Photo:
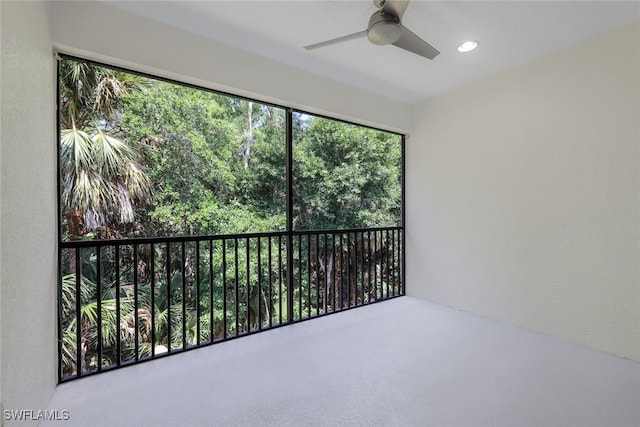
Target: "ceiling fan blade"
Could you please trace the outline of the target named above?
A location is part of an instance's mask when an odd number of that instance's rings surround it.
[[[386,0],[383,5],[381,12],[383,13],[392,15],[396,17],[400,20],[404,14],[410,0]]]
[[[314,44],[303,47],[307,50],[311,50],[343,42],[348,41],[359,38],[367,36],[367,31],[366,30],[344,36],[329,40]]]
[[[440,52],[425,41],[403,26],[402,29],[402,34],[399,40],[393,43],[393,45],[429,59],[434,59]]]

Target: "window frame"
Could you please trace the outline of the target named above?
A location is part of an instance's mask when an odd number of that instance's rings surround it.
[[[83,62],[172,84],[256,103],[284,110],[285,114],[285,153],[286,230],[277,232],[253,233],[240,233],[241,238],[258,237],[266,237],[270,235],[281,235],[286,241],[286,262],[288,266],[293,266],[294,249],[293,245],[294,237],[299,237],[306,233],[338,232],[342,230],[295,230],[293,226],[294,213],[293,198],[293,161],[294,131],[293,120],[295,114],[303,114],[400,136],[400,182],[401,192],[399,225],[392,227],[398,229],[399,242],[401,246],[398,250],[400,265],[401,295],[405,295],[406,272],[404,255],[406,238],[405,217],[406,192],[405,187],[405,157],[406,135],[401,133],[353,121],[275,103],[234,93],[210,88],[157,75],[61,52],[56,52],[56,98],[57,120],[56,126],[57,202],[57,271],[58,299],[57,303],[58,315],[58,382],[62,382],[91,375],[94,373],[79,374],[71,378],[62,376],[62,320],[60,315],[62,304],[62,277],[63,251],[71,247],[81,248],[101,245],[112,241],[106,239],[98,240],[76,241],[63,240],[63,228],[62,183],[60,149],[61,145],[60,94],[60,60],[64,59]],[[208,236],[198,236],[187,235],[181,236],[134,238],[126,239],[131,245],[144,244],[158,240],[174,242],[182,242],[192,239],[198,239]],[[288,324],[307,319],[293,320],[293,298],[287,298],[289,318]],[[345,232],[356,232],[376,231],[374,227],[345,229]],[[293,276],[289,275],[287,279],[291,285],[286,287],[292,289]],[[97,373],[113,369],[119,366],[98,370]],[[136,360],[137,363],[156,358],[152,356],[148,359]],[[216,235],[211,237],[225,237],[225,235]],[[129,366],[129,362],[121,366]]]

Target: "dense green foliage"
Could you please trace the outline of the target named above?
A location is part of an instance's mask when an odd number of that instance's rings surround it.
[[[225,234],[254,231],[274,231],[284,229],[284,155],[284,110],[261,105],[179,85],[153,81],[142,90],[126,96],[121,128],[127,139],[141,141],[146,145],[145,160],[147,173],[154,184],[154,207],[139,218],[139,231],[146,235]]]
[[[304,115],[297,115],[298,120],[304,120],[307,125],[294,131],[294,227],[301,230],[318,229],[342,229],[399,225],[401,192],[400,174],[401,162],[401,148],[399,137],[382,132],[333,120]]]
[[[63,60],[61,66],[62,146],[64,237],[76,238],[228,234],[284,230],[286,213],[285,113],[283,109],[193,88],[140,77],[72,60]],[[294,181],[293,208],[295,229],[330,229],[398,225],[400,216],[400,174],[401,148],[399,136],[333,120],[297,113],[294,117]],[[84,219],[83,227],[73,227],[70,214],[76,212]]]
[[[60,64],[62,240],[126,239],[134,237],[210,236],[197,242],[105,245],[61,250],[61,304],[63,376],[76,374],[78,355],[85,372],[165,351],[171,351],[333,311],[402,293],[400,231],[346,232],[292,236],[282,233],[268,237],[227,237],[223,235],[257,232],[283,232],[286,228],[286,110],[208,91],[114,71],[86,63],[64,59]],[[320,230],[400,226],[401,190],[401,140],[398,135],[298,112],[293,115],[293,230]]]

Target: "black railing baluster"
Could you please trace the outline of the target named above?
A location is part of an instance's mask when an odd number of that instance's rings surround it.
[[[81,285],[82,281],[82,275],[81,254],[82,248],[75,249],[75,279],[76,319],[76,373],[77,377],[81,377],[83,368],[82,357],[82,321],[81,317],[82,311]]]
[[[209,341],[213,343],[215,336],[214,313],[214,297],[213,262],[213,240],[209,238],[209,329],[210,337]]]
[[[382,291],[382,281],[383,277],[382,270],[383,265],[382,250],[382,234],[377,232],[374,233],[375,245],[375,267],[376,297],[376,301],[382,299],[383,292]]]
[[[96,250],[96,298],[97,320],[97,369],[99,373],[102,369],[102,321],[103,323],[102,314],[102,281],[101,272],[102,274],[101,265],[101,247],[97,245]]]
[[[395,298],[396,294],[396,280],[395,276],[396,272],[395,261],[395,243],[396,235],[395,230],[391,230],[391,259],[390,265],[391,271],[391,278],[392,294]]]
[[[196,344],[200,346],[201,322],[201,313],[200,300],[201,296],[200,275],[200,241],[196,241],[196,303],[195,301],[196,309]]]
[[[385,271],[384,272],[385,267],[384,246],[384,234],[381,230],[379,235],[378,252],[378,266],[380,267],[375,270],[379,273],[378,282],[380,290],[379,295],[379,300],[385,299],[384,285]]]
[[[155,322],[155,256],[155,252],[154,245],[152,242],[150,245],[150,287],[151,321],[151,357],[155,356],[156,337]]]
[[[386,277],[385,284],[384,288],[386,289],[386,298],[390,298],[389,287],[389,267],[390,263],[389,258],[389,230],[385,230],[385,248],[384,253],[385,257]]]
[[[302,302],[303,286],[302,281],[303,283],[302,259],[302,236],[298,235],[298,239],[298,284],[299,282],[298,289],[298,297],[299,301],[298,310],[298,320],[302,319],[303,306]]]
[[[288,323],[293,323],[294,319],[294,294],[293,290],[294,282],[294,264],[293,253],[294,249],[293,242],[293,235],[288,235],[286,239],[286,250],[285,252],[287,256],[286,269],[286,276],[287,284],[286,288],[287,302],[287,319]]]
[[[393,270],[394,286],[396,295],[400,295],[400,290],[398,286],[400,285],[400,277],[398,274],[400,268],[398,264],[398,246],[400,246],[400,233],[395,229],[394,233],[393,264]]]
[[[371,266],[372,262],[371,237],[371,233],[369,230],[367,233],[367,283],[368,303],[371,303],[372,296],[371,293]]]
[[[396,287],[398,295],[402,295],[401,288],[401,268],[399,252],[401,244],[401,237],[400,230],[396,230],[396,245],[394,253],[394,269],[396,280]]]
[[[272,277],[272,237],[268,235],[268,278],[269,276],[268,283],[269,288],[268,295],[268,306],[265,308],[268,310],[269,318],[269,327],[272,327],[272,311],[271,307],[272,303],[272,284],[273,286]]]
[[[374,270],[374,285],[375,289],[374,294],[374,300],[376,301],[379,299],[378,294],[378,285],[379,287],[378,278],[378,263],[377,254],[378,250],[377,231],[374,231],[374,248],[373,252]]]
[[[337,268],[336,261],[337,263],[336,254],[336,238],[335,233],[332,233],[332,263],[333,267],[332,272],[332,283],[331,288],[333,292],[332,299],[332,310],[333,312],[337,311],[338,302],[337,285]]]
[[[324,298],[323,303],[323,314],[327,314],[328,304],[328,295],[329,297],[328,288],[329,283],[328,280],[329,271],[328,268],[329,264],[328,253],[328,234],[324,232],[324,259],[325,257],[324,266],[325,264],[324,273],[324,289],[323,293]]]
[[[138,293],[138,256],[137,249],[138,247],[135,243],[133,246],[133,281],[134,303],[134,308],[133,312],[134,318],[134,329],[135,333],[134,337],[134,341],[135,361],[139,361],[139,321],[138,310],[139,306]]]
[[[311,235],[307,233],[307,295],[308,313],[308,317],[311,317],[311,310],[312,306],[311,299],[311,251],[310,253],[311,247]]]
[[[340,232],[340,271],[339,269],[340,276],[337,283],[340,301],[340,310],[344,309],[344,295],[343,297],[344,292],[342,292],[342,287],[344,284],[342,277],[344,269],[344,263],[343,258],[344,252],[344,248],[342,238],[345,236]]]
[[[320,291],[319,270],[319,241],[320,235],[315,233],[315,280],[316,302],[316,316],[320,315]]]
[[[351,254],[350,233],[348,232],[346,233],[347,241],[347,263],[346,267],[347,283],[347,307],[351,307],[351,288],[352,284],[351,275]]]
[[[250,271],[250,241],[248,236],[245,241],[246,247],[246,274],[247,278],[246,285],[246,333],[251,333],[251,294]]]
[[[239,242],[238,238],[235,238],[234,245],[235,251],[234,255],[235,261],[235,297],[234,301],[235,305],[235,335],[238,336],[239,334],[239,271],[238,273],[239,265],[238,255],[239,247]]]
[[[257,246],[257,258],[258,262],[257,269],[258,269],[257,274],[257,294],[258,316],[258,323],[257,328],[258,330],[262,329],[262,318],[261,305],[262,307],[261,300],[262,293],[261,282],[261,278],[262,273],[261,268],[261,239],[262,238],[258,237]]]
[[[403,230],[398,230],[397,260],[398,280],[399,287],[398,285],[399,294],[404,296],[404,291],[403,287],[404,283],[404,268],[402,256],[402,248],[404,244]]]
[[[400,245],[400,234],[398,230],[394,230],[394,236],[392,252],[393,252],[393,275],[394,291],[396,296],[400,296],[401,294],[399,287],[400,283],[399,268],[398,249]]]
[[[64,278],[62,272],[64,271],[63,266],[64,252],[69,253],[60,247],[57,254],[58,281],[57,298],[57,331],[58,335],[57,344],[58,355],[57,368],[58,381],[60,382],[64,380],[65,376],[65,370],[66,366],[64,365],[63,356],[64,328],[66,323],[63,318],[63,314],[66,308],[64,302],[63,285],[64,287]]]
[[[186,315],[186,261],[185,242],[182,242],[181,247],[181,286],[182,296],[181,300],[182,304],[182,349],[187,349],[187,335],[186,326],[187,322]]]
[[[167,242],[166,247],[166,286],[167,322],[167,352],[171,352],[172,348],[171,343],[171,272],[171,263],[170,248],[170,244],[171,243]]]
[[[115,244],[115,285],[116,307],[116,332],[115,330],[116,338],[116,365],[119,366],[121,365],[121,320],[121,309],[120,286],[120,246]]]
[[[360,232],[361,236],[359,248],[360,247],[361,264],[360,268],[361,272],[361,280],[360,293],[361,291],[360,303],[363,304],[365,303],[365,255],[364,236],[364,232]]]
[[[401,273],[401,279],[400,283],[401,295],[405,295],[405,283],[406,285],[405,276],[405,260],[404,256],[405,240],[405,234],[404,229],[400,229],[399,232],[401,236],[401,242],[398,246],[399,257]]]
[[[398,251],[400,234],[397,231],[399,230],[393,230],[393,237],[394,235],[392,251],[393,255],[393,276],[394,292],[397,297],[401,295],[399,287],[400,282],[399,269]]]
[[[358,232],[354,232],[353,238],[354,252],[354,264],[353,268],[354,290],[353,300],[354,302],[354,306],[360,306],[360,280],[361,262],[360,240],[358,236]]]
[[[223,238],[222,241],[222,281],[223,303],[223,325],[224,323],[223,339],[226,339],[228,334],[227,313],[227,285],[226,266],[227,268],[226,259],[226,248],[227,240]]]
[[[278,237],[278,269],[279,279],[278,292],[279,314],[279,325],[283,324],[282,323],[282,290],[283,278],[282,271],[283,273],[282,258],[282,237],[280,234]]]

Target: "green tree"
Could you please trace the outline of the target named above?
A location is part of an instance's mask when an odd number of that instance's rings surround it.
[[[158,81],[151,81],[141,91],[125,96],[125,110],[121,126],[127,138],[140,141],[147,146],[145,161],[155,194],[154,205],[138,219],[146,235],[224,234],[257,231],[269,231],[282,229],[284,225],[284,114],[281,110],[205,91]]]
[[[334,120],[303,115],[297,117],[302,123],[294,133],[294,225],[296,229],[340,229],[364,227],[394,226],[400,224],[401,185],[400,181],[401,151],[400,136]]]
[[[128,74],[119,73],[87,63],[64,59],[60,63],[60,122],[61,126],[60,145],[61,199],[66,237],[73,240],[82,237],[87,232],[110,226],[106,233],[118,233],[117,226],[133,222],[136,204],[149,202],[151,196],[151,183],[138,162],[138,157],[135,147],[127,141],[114,137],[111,133],[118,121],[118,109],[122,97],[135,86],[136,80]]]

